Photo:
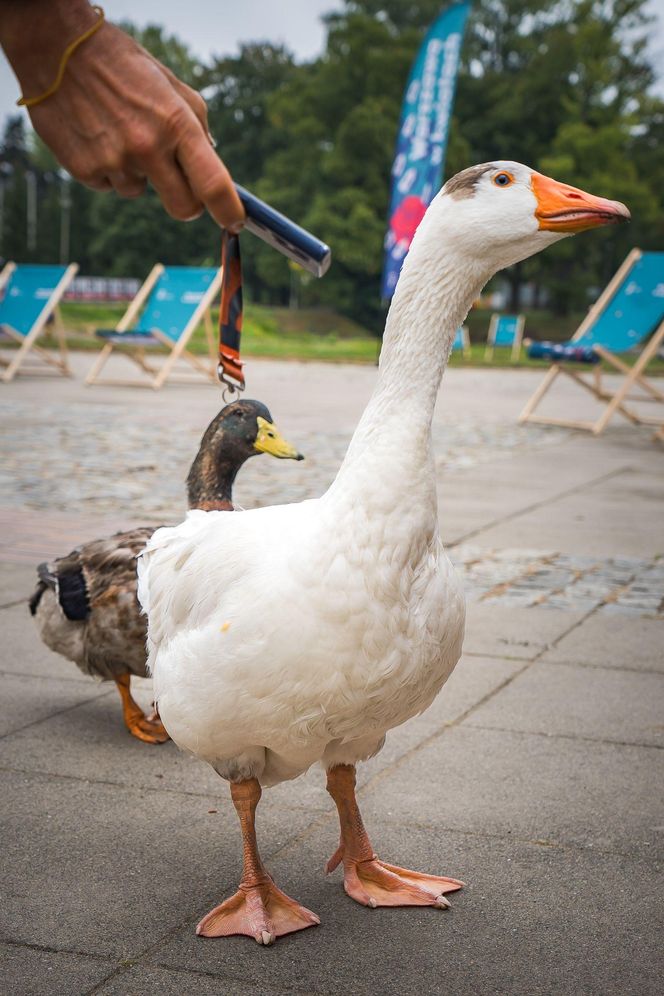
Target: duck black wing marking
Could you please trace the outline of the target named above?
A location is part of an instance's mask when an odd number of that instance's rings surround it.
[[[39,580],[36,588],[29,601],[29,609],[32,616],[36,614],[42,596],[46,590],[50,589],[56,592],[57,588],[57,579],[47,562],[38,565],[37,572]]]
[[[72,621],[84,621],[88,619],[97,600],[101,598],[112,596],[119,591],[134,591],[136,584],[136,560],[155,528],[144,527],[117,534],[111,537],[86,543],[52,564],[42,562],[37,569],[39,583],[29,603],[31,614],[35,615],[44,591],[50,589],[55,592],[60,606],[66,618]]]
[[[39,581],[36,589],[29,603],[31,614],[35,615],[43,594],[48,588],[55,592],[64,615],[70,621],[85,621],[90,613],[90,608],[87,585],[79,550],[74,550],[68,556],[59,559],[52,565],[45,562],[39,565],[37,569]]]

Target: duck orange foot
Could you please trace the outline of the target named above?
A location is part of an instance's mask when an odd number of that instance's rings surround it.
[[[148,717],[140,711],[140,715],[136,715],[127,720],[126,724],[129,731],[136,738],[144,742],[154,744],[159,744],[167,742],[170,738],[158,715],[156,709]]]
[[[259,944],[270,945],[279,937],[320,923],[319,917],[286,895],[271,880],[252,885],[241,885],[236,894],[216,907],[201,920],[195,930],[198,935],[206,937],[219,937],[235,935],[244,935],[254,938]]]
[[[370,908],[404,906],[432,906],[445,909],[451,906],[444,894],[463,888],[464,883],[455,879],[416,872],[383,862],[375,855],[371,858],[360,860],[344,857],[341,846],[326,865],[326,872],[331,873],[342,860],[344,865],[344,888],[346,893],[357,902]]]
[[[132,735],[143,742],[154,744],[164,743],[170,739],[168,734],[159,717],[158,709],[154,708],[150,715],[146,716],[141,708],[132,697],[130,689],[130,673],[125,673],[116,677],[115,682],[122,700],[123,716],[125,726]]]

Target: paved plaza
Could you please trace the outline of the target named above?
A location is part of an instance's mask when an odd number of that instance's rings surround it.
[[[321,926],[282,939],[268,950],[245,938],[202,940],[193,933],[198,918],[235,889],[240,869],[240,840],[226,785],[212,770],[169,745],[140,744],[124,730],[116,688],[94,682],[40,644],[27,610],[36,563],[117,528],[178,521],[184,510],[184,478],[204,428],[222,403],[219,389],[204,384],[151,391],[81,385],[90,355],[74,355],[75,380],[20,379],[0,390],[3,433],[0,475],[0,543],[2,851],[0,991],[16,996],[208,996],[306,993],[485,996],[643,996],[662,992],[662,748],[664,738],[664,445],[618,419],[600,439],[563,429],[516,425],[516,415],[542,375],[534,371],[451,368],[445,376],[434,423],[442,536],[467,588],[468,620],[463,659],[431,709],[390,734],[383,752],[360,769],[360,803],[378,855],[392,863],[464,879],[450,909],[363,909],[344,895],[338,871],[326,879],[322,868],[337,844],[337,821],[320,770],[264,793],[257,825],[266,863],[282,888],[321,917]],[[247,368],[248,395],[267,403],[281,432],[307,456],[303,463],[254,459],[240,472],[235,498],[244,507],[318,496],[332,480],[377,375],[373,367],[252,361]],[[570,384],[559,385],[557,413],[585,418],[593,405]],[[149,682],[143,682],[141,702],[150,702]]]

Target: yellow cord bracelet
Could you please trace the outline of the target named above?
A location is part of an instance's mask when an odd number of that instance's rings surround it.
[[[55,93],[61,85],[69,59],[79,46],[97,32],[104,22],[105,18],[104,10],[99,6],[91,7],[98,15],[98,20],[85,32],[66,47],[61,58],[59,68],[54,81],[48,89],[36,97],[28,98],[21,96],[16,105],[28,108],[36,106]]]

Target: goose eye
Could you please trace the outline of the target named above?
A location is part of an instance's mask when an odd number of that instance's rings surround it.
[[[493,177],[494,184],[501,187],[505,187],[512,184],[514,182],[514,178],[509,173],[505,172],[500,172]]]

